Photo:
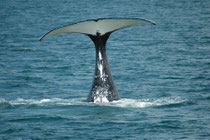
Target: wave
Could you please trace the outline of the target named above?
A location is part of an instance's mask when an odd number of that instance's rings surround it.
[[[42,99],[28,99],[18,98],[14,100],[7,100],[3,98],[0,98],[0,109],[3,108],[21,106],[40,106],[40,107],[44,106],[48,107],[57,106],[74,106],[78,105],[89,106],[108,106],[113,107],[132,108],[136,108],[155,107],[164,106],[180,104],[187,102],[187,100],[180,97],[164,97],[166,98],[150,99],[132,99],[126,98],[116,101],[105,103],[91,103],[85,102],[85,98],[81,98],[65,99],[60,98]]]

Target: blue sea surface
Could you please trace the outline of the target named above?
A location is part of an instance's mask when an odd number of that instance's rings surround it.
[[[157,0],[85,0],[1,0],[0,5],[0,140],[43,140],[54,139],[58,140],[81,139],[130,139],[134,140],[145,139],[210,139],[210,0],[169,0],[165,1]],[[51,29],[83,20],[109,17],[125,17],[144,18],[154,21],[158,25],[139,25],[131,27],[112,33],[107,43],[107,53],[113,77],[121,98],[121,100],[108,103],[91,103],[85,102],[92,83],[95,66],[95,49],[93,44],[87,36],[80,34],[61,34],[49,37],[41,42],[37,40]]]

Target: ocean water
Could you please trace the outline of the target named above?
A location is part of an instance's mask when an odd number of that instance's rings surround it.
[[[94,0],[86,0],[82,1],[74,0],[48,0],[44,1],[38,0],[1,0],[0,5],[0,140],[41,140],[54,139],[58,140],[79,139],[137,139],[210,139],[210,7],[210,0],[170,0],[166,1],[156,0],[111,0],[98,1]],[[37,40],[51,29],[83,20],[105,17],[127,17],[144,18],[154,21],[158,25],[140,25],[127,28],[116,32],[111,35],[107,43],[107,53],[113,77],[122,100],[109,103],[87,103],[85,100],[90,90],[93,78],[95,65],[95,48],[89,38],[80,34],[62,34],[46,38],[42,43]]]

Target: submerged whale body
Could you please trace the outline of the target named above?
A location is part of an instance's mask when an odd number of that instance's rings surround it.
[[[93,42],[95,46],[96,53],[96,57],[95,72],[91,90],[87,98],[88,103],[89,102],[108,102],[121,99],[120,98],[120,97],[114,83],[109,66],[107,57],[106,52],[106,43],[111,33],[120,29],[134,25],[139,24],[146,24],[150,23],[154,25],[155,25],[155,23],[151,21],[143,19],[135,18],[103,18],[99,19],[93,20],[88,20],[79,22],[69,25],[54,29],[45,34],[44,36],[40,38],[40,41],[49,36],[61,33],[81,33],[86,35],[90,37],[90,38]]]

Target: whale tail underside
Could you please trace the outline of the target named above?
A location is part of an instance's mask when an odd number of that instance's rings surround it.
[[[143,19],[135,18],[103,18],[99,19],[93,20],[88,20],[79,22],[61,27],[60,28],[56,28],[50,31],[38,40],[41,41],[45,38],[49,36],[50,36],[61,33],[81,33],[83,34],[96,36],[97,34],[102,36],[103,35],[107,33],[111,33],[117,30],[134,25],[141,24],[147,24],[149,23],[155,25],[155,23],[151,21]]]

